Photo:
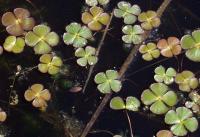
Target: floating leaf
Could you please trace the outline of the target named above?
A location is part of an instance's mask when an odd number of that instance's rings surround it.
[[[34,50],[36,54],[44,54],[48,53],[52,50],[51,46],[52,47],[56,46],[59,42],[59,36],[54,32],[50,32],[50,28],[48,26],[44,25],[38,25],[33,28],[33,31],[28,32],[25,36],[25,41],[28,46],[33,47],[34,47]]]
[[[177,111],[172,110],[168,111],[165,116],[165,123],[171,125],[172,125],[171,130],[172,131],[174,135],[179,136],[186,136],[188,132],[188,131],[193,132],[197,130],[198,126],[198,122],[196,118],[192,116],[194,115],[193,114],[190,109],[189,109],[185,107],[180,107],[175,110]]]
[[[138,111],[138,109],[140,106],[140,102],[137,98],[130,96],[126,98],[126,104],[121,97],[116,97],[112,98],[111,102],[110,103],[110,107],[115,110],[121,110],[125,109],[131,111]]]
[[[182,49],[180,45],[180,42],[178,38],[174,37],[169,37],[167,40],[163,39],[159,40],[157,46],[161,51],[161,54],[165,57],[173,57],[175,54],[175,56],[180,54]]]
[[[197,30],[193,31],[191,35],[186,35],[181,38],[181,47],[186,50],[186,53],[185,54],[187,58],[195,62],[200,62],[200,47],[199,49],[200,45],[200,30]]]
[[[77,63],[81,66],[86,66],[87,64],[91,65],[95,65],[97,63],[98,59],[95,55],[96,51],[96,49],[90,46],[88,46],[84,49],[85,48],[78,48],[75,52],[75,56],[79,58],[77,61]]]
[[[151,29],[159,27],[161,23],[160,18],[157,17],[157,13],[154,11],[148,10],[150,11],[144,12],[143,12],[138,16],[138,20],[143,23],[141,25],[143,29],[147,30],[151,30]]]
[[[7,118],[7,116],[6,112],[4,112],[0,107],[0,122],[4,122]]]
[[[110,104],[110,108],[111,108],[115,110],[121,110],[126,108],[125,104],[122,98],[120,97],[115,97],[111,99]]]
[[[139,6],[137,5],[130,6],[132,5],[128,2],[123,1],[118,3],[118,9],[117,7],[114,11],[114,15],[119,18],[123,18],[124,19],[124,23],[127,24],[132,24],[136,22],[137,18],[137,17],[141,12],[141,10]]]
[[[160,51],[159,51],[154,43],[149,43],[146,45],[141,45],[139,49],[139,52],[143,54],[142,57],[144,60],[149,61],[153,60],[154,59],[159,57],[160,55]]]
[[[154,72],[155,72],[155,73],[154,77],[155,81],[159,82],[163,82],[168,85],[173,83],[174,81],[174,79],[176,75],[176,70],[173,68],[168,68],[167,70],[162,66],[160,66],[156,68]]]
[[[157,132],[156,137],[173,137],[173,135],[171,131],[167,130],[159,130],[161,131]]]
[[[68,32],[64,33],[63,38],[63,39],[65,43],[65,44],[69,45],[73,45],[76,48],[80,47],[84,47],[87,43],[87,39],[88,40],[92,38],[92,33],[86,26],[82,26],[79,24],[74,22],[70,24],[66,27],[66,31]]]
[[[42,84],[36,84],[32,85],[27,91],[26,89],[24,96],[26,100],[30,102],[31,101],[32,101],[32,105],[35,107],[40,108],[47,107],[47,100],[48,102],[51,98],[51,95],[49,91],[50,90],[44,89],[44,88]]]
[[[58,73],[60,69],[60,68],[63,64],[63,63],[60,57],[54,56],[51,54],[45,54],[40,57],[40,62],[41,62],[38,66],[38,70],[43,73],[47,73],[48,72],[49,74],[54,75]]]
[[[110,15],[108,13],[104,13],[102,8],[96,6],[92,7],[91,7],[88,13],[87,11],[82,14],[82,19],[83,23],[88,25],[88,29],[89,28],[94,31],[98,31],[101,30],[103,25],[107,25],[108,24],[110,19]]]
[[[94,81],[95,79],[95,83],[99,84],[98,85],[97,87],[100,92],[106,94],[106,93],[110,93],[111,91],[118,92],[120,91],[122,86],[121,81],[120,81],[116,78],[118,78],[118,72],[114,70],[107,70],[106,73],[102,72],[101,72],[96,75]]]
[[[18,36],[23,35],[25,31],[29,31],[32,30],[32,29],[35,25],[35,21],[31,16],[30,18],[30,13],[27,9],[21,8],[16,8],[13,13],[11,12],[7,12],[3,14],[2,19],[2,24],[5,26],[8,33],[14,36]]]
[[[198,87],[199,83],[197,78],[195,78],[195,75],[190,71],[185,70],[185,71],[182,72],[177,74],[175,78],[175,82],[179,85],[179,89],[182,91],[186,92],[190,92],[192,89],[196,89]]]
[[[140,106],[140,101],[135,97],[130,96],[126,98],[126,109],[132,111],[138,111],[138,109]]]
[[[123,27],[122,30],[125,35],[122,37],[122,39],[125,43],[132,44],[130,43],[136,44],[140,44],[142,41],[142,35],[144,32],[142,28],[138,25],[130,26],[132,25],[127,25]]]
[[[110,1],[111,0],[85,0],[86,4],[93,7],[93,6],[97,6],[98,4],[103,5],[103,6],[108,4]]]
[[[23,38],[18,37],[18,38],[14,36],[8,36],[5,41],[3,45],[4,49],[9,52],[18,53],[19,53],[23,52],[25,44],[25,42]]]
[[[150,89],[148,89],[144,90],[141,96],[141,98],[142,102],[146,105],[150,105],[150,109],[153,113],[158,114],[162,114],[166,113],[169,109],[170,107],[174,106],[177,102],[177,96],[175,92],[173,91],[169,91],[168,86],[162,83],[153,83],[155,84],[151,84]]]

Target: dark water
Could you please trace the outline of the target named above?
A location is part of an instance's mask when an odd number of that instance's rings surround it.
[[[4,123],[10,132],[10,137],[62,137],[63,135],[58,133],[59,130],[55,129],[54,125],[48,123],[39,116],[40,112],[36,110],[28,103],[23,98],[23,94],[27,87],[34,83],[41,83],[50,88],[53,81],[48,75],[41,74],[36,70],[27,74],[28,79],[23,79],[16,82],[15,89],[19,95],[20,102],[18,106],[8,109],[7,105],[3,103],[0,103],[3,109],[9,112],[8,120]],[[38,24],[46,22],[55,31],[61,36],[65,31],[65,26],[72,22],[80,22],[81,12],[84,8],[84,0],[34,0],[33,3],[37,6],[37,10],[24,0],[8,0],[8,3],[0,0],[1,4],[0,15],[6,11],[18,7],[26,7],[31,11],[36,19]],[[156,39],[165,38],[169,36],[176,36],[180,38],[184,34],[200,27],[200,14],[199,10],[200,4],[200,0],[173,0],[173,1],[165,13],[162,19],[162,24],[159,29],[154,31],[149,41],[155,41]],[[96,89],[96,85],[91,81],[85,94],[74,94],[70,93],[65,88],[54,89],[57,96],[53,105],[55,107],[60,111],[73,115],[78,119],[84,123],[88,121],[103,97]],[[125,97],[130,95],[139,97],[144,89],[148,88],[151,83],[153,83],[153,71],[155,67],[161,64],[167,67],[179,67],[176,59],[174,58],[162,62],[155,65],[151,65],[152,64],[163,59],[161,58],[149,63],[142,61],[140,55],[138,55],[132,63],[126,75],[129,80],[124,82],[123,91],[118,95]],[[112,22],[112,29],[106,39],[100,56],[100,60],[95,69],[95,72],[103,71],[107,69],[119,69],[128,54],[121,40],[121,28],[123,24],[120,20],[114,19]],[[17,55],[6,53],[0,57],[0,61],[4,63],[0,67],[0,99],[7,101],[9,94],[9,88],[8,88],[12,81],[12,80],[7,79],[14,74],[16,64],[20,64],[24,67],[35,66],[38,62],[38,56],[34,56],[33,52],[29,48],[23,54]],[[115,135],[129,130],[127,119],[125,113],[122,111],[114,111],[107,107],[103,112],[94,126],[94,129],[112,131]],[[156,117],[151,118],[150,113],[147,117],[134,113],[130,113],[134,133],[141,137],[152,137],[159,129],[167,129],[168,127],[163,123],[162,118]],[[81,84],[83,84],[87,73],[86,69],[79,68],[75,63],[75,59],[66,63],[70,66],[70,70],[73,75],[66,78],[77,81]],[[144,12],[149,9],[156,10],[162,2],[162,0],[136,0],[131,3],[137,3]],[[55,48],[59,55],[66,59],[73,56],[73,48],[60,42],[59,46]],[[182,70],[188,69],[194,72],[199,71],[200,67],[199,63],[193,63],[185,58],[183,60]],[[89,134],[88,137],[111,137],[111,135],[104,133],[100,133],[96,134]],[[114,7],[119,0],[111,0],[111,3],[107,9],[109,12]],[[0,43],[2,45],[7,34],[2,32],[0,35]],[[199,130],[188,136],[192,137],[200,137],[200,132]],[[100,38],[100,35],[93,44],[93,46],[97,45]],[[180,56],[178,60],[181,61],[184,56]],[[149,65],[146,69],[141,69]],[[127,137],[131,136],[127,134]]]

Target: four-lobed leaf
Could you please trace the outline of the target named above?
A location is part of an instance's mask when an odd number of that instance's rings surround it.
[[[146,12],[142,12],[138,17],[138,20],[142,23],[141,25],[144,30],[151,30],[151,29],[159,27],[161,23],[160,18],[158,17],[156,12],[151,10],[150,10]]]
[[[54,75],[58,73],[60,70],[60,69],[63,64],[63,63],[60,57],[54,56],[51,54],[45,54],[41,56],[40,59],[40,64],[38,64],[38,70],[43,73],[49,73],[50,75]]]
[[[30,31],[35,26],[35,22],[34,18],[30,17],[30,13],[27,9],[21,8],[17,8],[12,12],[7,12],[3,14],[2,19],[2,24],[5,26],[8,33],[14,36],[18,36],[23,35],[26,31]]]
[[[4,44],[3,45],[4,49],[9,52],[18,53],[19,53],[23,52],[25,44],[25,42],[23,38],[14,36],[8,36],[5,40]]]
[[[121,110],[125,109],[131,111],[138,111],[138,109],[140,106],[140,101],[135,97],[130,96],[126,98],[126,104],[121,97],[115,97],[111,99],[110,104],[110,108],[114,109],[115,110]]]
[[[59,38],[58,34],[54,33],[56,32],[51,32],[50,26],[49,28],[48,26],[41,24],[43,25],[38,25],[33,28],[33,31],[29,31],[25,36],[25,41],[28,46],[33,47],[34,47],[34,50],[36,54],[45,54],[51,52],[52,48],[52,47],[56,46],[59,42]]]
[[[197,30],[193,31],[191,35],[188,34],[182,37],[181,40],[181,47],[186,50],[186,53],[185,54],[187,58],[195,62],[200,62],[200,30]]]
[[[190,92],[192,90],[197,88],[199,84],[198,80],[193,73],[193,72],[186,70],[182,72],[177,74],[175,78],[175,82],[179,85],[179,89],[182,91],[186,92]]]
[[[51,98],[51,95],[48,89],[44,89],[44,86],[41,84],[33,84],[30,88],[25,91],[24,96],[26,100],[30,102],[32,101],[32,105],[37,108],[46,108],[47,106],[47,100],[48,102]]]
[[[117,6],[119,7],[115,9],[114,10],[114,15],[119,18],[123,18],[124,19],[124,23],[127,24],[132,24],[136,22],[137,21],[137,17],[141,12],[141,10],[139,6],[138,5],[134,5],[132,6],[129,2],[121,1],[123,2],[119,2]]]
[[[152,85],[151,83],[150,89],[148,89],[144,90],[141,96],[141,99],[144,104],[150,106],[150,109],[153,113],[158,114],[165,114],[169,109],[171,107],[175,105],[176,105],[177,101],[177,96],[175,92],[168,89],[168,86],[163,83],[153,83]]]
[[[91,65],[95,65],[97,63],[98,59],[95,55],[96,51],[96,49],[90,46],[89,46],[85,47],[85,49],[83,48],[78,48],[75,52],[75,56],[79,58],[78,60],[77,58],[77,64],[84,67],[85,66],[88,64]]]
[[[115,92],[119,92],[121,90],[122,86],[122,84],[120,80],[118,80],[118,76],[119,76],[118,72],[114,70],[107,70],[105,73],[103,72],[98,73],[95,77],[95,79],[94,79],[96,84],[98,84],[98,86],[97,87],[100,92],[104,94],[111,93],[111,91]]]
[[[159,57],[160,56],[160,52],[157,48],[155,43],[147,43],[147,45],[141,45],[139,49],[139,52],[143,54],[142,57],[144,60],[149,61],[153,60],[154,59]]]
[[[157,46],[161,51],[161,54],[165,57],[172,57],[180,54],[182,49],[180,45],[180,42],[178,38],[174,37],[170,37],[166,40],[167,39],[162,39],[158,41]]]
[[[170,67],[170,68],[165,69],[163,66],[160,66],[156,68],[154,72],[155,72],[154,78],[156,82],[161,82],[159,83],[163,82],[168,85],[173,83],[176,75],[176,71],[175,69]]]
[[[193,114],[190,109],[189,109],[185,107],[180,107],[176,108],[176,111],[172,110],[168,111],[165,116],[165,123],[173,126],[171,126],[171,131],[172,131],[174,135],[179,136],[186,136],[188,132],[188,131],[193,132],[197,130],[198,126],[198,122],[196,118],[192,116],[194,115]]]
[[[91,7],[89,10],[89,11],[84,12],[82,15],[82,20],[84,24],[88,25],[88,29],[89,28],[94,31],[98,31],[102,29],[103,25],[107,25],[108,24],[110,19],[110,15],[107,13],[105,13],[101,7],[93,6],[95,7]]]
[[[130,43],[136,44],[140,44],[142,42],[143,38],[142,33],[143,35],[144,31],[139,25],[133,25],[135,26],[129,25],[127,25],[123,27],[122,30],[125,35],[122,37],[122,39],[125,43],[132,44]]]
[[[63,39],[65,43],[65,44],[70,45],[74,45],[72,46],[76,48],[83,47],[87,44],[88,40],[92,38],[93,37],[92,34],[91,30],[85,26],[81,26],[80,24],[74,22],[70,24],[66,27],[66,33],[64,33],[63,38]]]

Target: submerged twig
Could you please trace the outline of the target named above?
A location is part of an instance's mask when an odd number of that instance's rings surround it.
[[[106,27],[102,37],[98,45],[95,56],[98,57],[102,47],[104,43],[104,41],[109,30],[110,25],[113,17],[113,11],[111,14],[110,20]],[[96,65],[92,65],[89,69],[88,75],[84,86],[82,92],[84,93],[86,89],[92,75],[94,69]]]
[[[82,133],[81,137],[86,137],[88,133],[92,127],[98,117],[110,99],[112,95],[112,93],[106,95],[105,96],[102,101],[93,115],[91,119],[86,126],[83,132]],[[119,79],[121,79],[127,70],[130,64],[134,58],[136,53],[137,53],[138,49],[141,46],[139,45],[135,45],[131,51],[125,62],[123,64],[119,72]],[[172,0],[164,0],[163,2],[157,11],[158,17],[160,17],[164,14],[163,13]],[[143,36],[143,41],[145,41],[148,37],[150,34],[150,32],[146,32]]]

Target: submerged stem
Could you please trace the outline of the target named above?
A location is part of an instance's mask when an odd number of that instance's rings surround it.
[[[93,115],[91,119],[86,126],[83,132],[82,133],[81,137],[86,137],[88,133],[92,127],[98,117],[110,99],[112,95],[112,93],[106,95],[105,96],[102,101]],[[119,72],[119,78],[121,79],[124,75],[128,68],[130,64],[134,58],[140,46],[140,44],[134,46],[126,60],[123,64]],[[159,16],[160,18],[163,14],[163,13],[172,0],[164,0],[163,2],[157,11],[158,18]],[[145,41],[148,37],[150,34],[149,30],[148,32],[146,32],[143,36],[143,41]]]
[[[128,113],[126,109],[125,112],[128,120],[130,131],[131,137],[134,137],[132,126],[129,114]]]
[[[98,45],[95,56],[98,57],[102,47],[104,43],[104,41],[108,32],[110,26],[113,16],[113,11],[111,14],[110,20],[106,27],[102,37]],[[87,78],[84,86],[82,92],[84,93],[86,89],[92,75],[94,69],[96,65],[91,65],[93,66],[90,66]]]

